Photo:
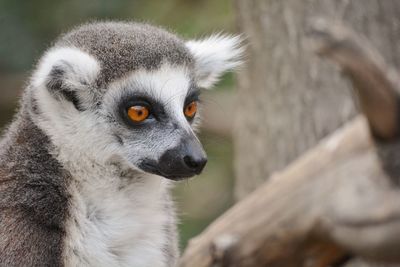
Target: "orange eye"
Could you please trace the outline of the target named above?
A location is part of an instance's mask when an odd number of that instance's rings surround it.
[[[141,122],[148,118],[149,114],[149,110],[147,107],[143,106],[133,106],[129,108],[127,112],[128,116],[132,121],[137,122]]]
[[[194,101],[192,102],[185,107],[184,112],[185,116],[188,118],[193,118],[195,115],[197,111],[197,103],[198,102]]]

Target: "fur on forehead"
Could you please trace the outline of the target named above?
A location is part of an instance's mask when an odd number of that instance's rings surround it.
[[[66,47],[76,47],[94,56],[102,65],[101,73],[98,79],[98,83],[103,86],[115,80],[120,78],[133,71],[140,69],[145,69],[150,70],[158,68],[163,62],[167,62],[177,65],[188,65],[192,64],[193,58],[183,40],[161,28],[146,24],[129,22],[98,22],[83,25],[68,33],[63,36],[56,42],[56,46]]]
[[[194,88],[189,68],[184,66],[174,65],[167,63],[163,63],[159,68],[152,70],[141,69],[133,72],[129,75],[110,84],[109,88],[104,100],[106,105],[111,104],[109,101],[113,101],[122,97],[128,96],[131,94],[147,95],[160,102],[165,104],[167,108],[173,109],[177,108],[176,112],[181,113],[182,106],[189,91]]]
[[[44,85],[54,92],[61,92],[64,98],[71,101],[79,109],[83,108],[98,101],[103,93],[98,94],[98,89],[105,89],[112,83],[140,70],[152,71],[159,70],[162,64],[166,64],[170,66],[180,66],[185,69],[189,70],[192,81],[198,87],[208,88],[215,84],[223,73],[233,69],[241,63],[241,59],[244,49],[241,45],[241,40],[240,36],[217,35],[201,40],[193,40],[184,42],[174,35],[162,29],[145,24],[118,22],[104,22],[83,25],[63,36],[57,41],[55,46],[49,50],[41,60],[36,71],[33,76],[32,82],[34,86]],[[93,90],[78,90],[88,88],[89,87]]]

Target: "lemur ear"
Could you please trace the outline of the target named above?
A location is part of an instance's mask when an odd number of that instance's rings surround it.
[[[204,88],[210,88],[216,83],[223,73],[233,69],[241,64],[241,58],[245,49],[242,45],[242,38],[239,36],[233,36],[217,34],[202,40],[191,40],[185,43],[195,58],[195,69],[196,81],[199,87]]]
[[[68,100],[74,102],[74,93],[79,90],[94,82],[100,70],[100,65],[96,59],[90,55],[76,48],[54,48],[47,52],[40,61],[36,70],[32,78],[32,83],[35,87],[44,86],[53,94],[57,95],[61,94]]]

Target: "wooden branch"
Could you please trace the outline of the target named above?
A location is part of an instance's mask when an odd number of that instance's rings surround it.
[[[368,121],[378,156],[365,167],[359,168],[357,161],[352,162],[351,171],[346,169],[340,173],[351,179],[355,177],[360,180],[357,186],[343,186],[341,191],[346,192],[332,200],[337,204],[334,212],[330,212],[331,218],[336,217],[335,221],[331,226],[330,233],[336,241],[355,252],[374,258],[389,260],[400,260],[400,207],[399,203],[400,196],[397,186],[399,184],[400,168],[398,161],[400,154],[399,144],[400,118],[399,100],[400,78],[396,71],[387,65],[382,56],[369,43],[366,39],[337,23],[332,23],[319,19],[312,24],[310,33],[314,48],[318,54],[331,60],[339,66],[352,82],[363,111]],[[354,190],[364,190],[363,196],[359,196]],[[341,170],[336,170],[336,174]]]
[[[373,48],[365,38],[359,36],[342,25],[329,23],[320,19],[314,22],[311,27],[310,34],[311,40],[310,44],[318,54],[329,59],[338,65],[353,83],[353,87],[357,95],[363,111],[367,118],[383,168],[391,181],[395,184],[400,185],[400,164],[398,164],[397,159],[400,155],[400,151],[399,147],[400,141],[400,99],[399,95],[400,89],[400,77],[396,71],[385,63],[382,56]]]
[[[387,139],[398,137],[399,133],[399,109],[398,105],[399,101],[398,93],[400,89],[400,80],[395,70],[391,68],[387,65],[382,57],[369,43],[366,39],[356,34],[349,29],[338,23],[333,23],[335,24],[319,19],[314,21],[310,28],[311,45],[318,54],[329,59],[338,64],[345,74],[348,75],[358,96],[362,109],[368,120],[373,134],[380,138]]]
[[[388,178],[385,162],[395,162],[397,149],[393,150],[392,145],[396,148],[398,127],[397,112],[397,103],[394,82],[398,77],[389,71],[383,61],[374,50],[349,31],[340,26],[318,22],[313,29],[314,47],[318,48],[319,53],[332,59],[343,68],[352,80],[367,118],[359,117],[349,123],[301,157],[283,171],[272,176],[268,182],[242,201],[238,203],[208,227],[202,234],[191,241],[180,262],[180,267],[205,267],[218,266],[241,267],[270,266],[329,266],[339,261],[349,253],[375,260],[387,262],[400,262],[400,194]],[[377,156],[375,143],[381,149],[380,140],[385,140],[385,149],[390,151],[390,157]],[[368,134],[371,128],[374,139]]]
[[[335,226],[342,214],[337,212],[342,203],[333,196],[343,194],[341,187],[348,187],[359,188],[354,182],[358,179],[349,179],[345,176],[336,177],[329,174],[351,160],[358,160],[357,164],[364,167],[368,167],[371,160],[375,155],[367,133],[367,129],[363,119],[358,118],[305,155],[281,173],[276,174],[264,185],[247,198],[237,204],[212,224],[198,237],[191,241],[181,261],[181,267],[240,266],[300,266],[307,261],[315,264],[309,266],[325,266],[321,263],[331,263],[341,258],[344,254],[344,250],[330,241],[329,229],[340,229]],[[380,170],[377,165],[373,165],[376,171]],[[330,251],[325,256],[325,251]]]

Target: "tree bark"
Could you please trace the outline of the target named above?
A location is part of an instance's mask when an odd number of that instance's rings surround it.
[[[274,172],[281,170],[305,151],[315,145],[320,140],[356,114],[348,84],[331,65],[324,64],[314,57],[304,43],[304,38],[309,18],[316,16],[343,21],[357,32],[363,33],[393,66],[400,66],[400,47],[398,43],[400,35],[400,1],[390,0],[300,0],[235,0],[239,27],[248,39],[247,65],[238,76],[238,104],[234,134],[235,153],[236,195],[239,200],[255,189]]]

